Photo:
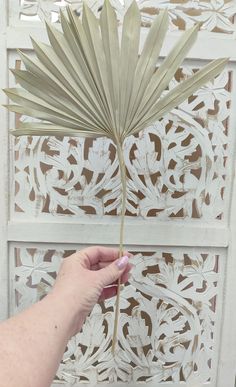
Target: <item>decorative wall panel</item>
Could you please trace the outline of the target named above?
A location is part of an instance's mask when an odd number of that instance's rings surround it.
[[[170,21],[170,30],[183,30],[191,27],[194,23],[199,22],[202,30],[212,31],[211,32],[232,34],[236,31],[235,22],[236,6],[234,1],[230,0],[197,0],[191,1],[187,0],[183,1],[179,0],[138,0],[139,7],[142,12],[142,20],[143,26],[148,27],[156,14],[163,8],[168,8]],[[36,21],[46,19],[57,23],[60,17],[59,11],[69,4],[77,13],[81,13],[82,1],[72,0],[20,0],[19,19],[33,22],[31,21]],[[121,21],[125,12],[132,0],[125,0],[124,4],[118,0],[113,0],[112,3],[117,12],[118,17]],[[104,0],[87,0],[87,2],[92,8],[97,15],[100,11]]]
[[[125,160],[127,168],[127,186],[128,192],[126,214],[131,216],[156,217],[161,220],[190,218],[200,218],[204,220],[224,219],[225,209],[225,192],[228,167],[227,162],[229,152],[228,147],[228,124],[230,104],[230,90],[232,79],[231,73],[225,71],[213,81],[209,83],[162,120],[135,137],[131,136],[125,141]],[[42,137],[21,137],[15,141],[14,179],[15,183],[14,216],[44,217],[49,215],[62,214],[66,216],[89,216],[117,215],[120,211],[120,186],[118,164],[115,147],[111,141],[104,139],[85,140],[76,138]],[[188,66],[177,73],[169,87],[173,88],[179,82],[195,71]]]
[[[142,13],[142,33],[146,33],[155,15],[163,8],[168,8],[170,24],[164,52],[168,52],[181,32],[196,23],[200,23],[199,41],[168,87],[173,88],[176,84],[203,65],[206,59],[217,56],[233,56],[224,72],[164,118],[135,137],[130,137],[125,144],[128,196],[126,214],[129,232],[126,236],[128,246],[135,250],[134,269],[128,285],[122,290],[118,349],[115,359],[110,352],[114,313],[114,299],[97,305],[80,333],[70,340],[56,376],[57,386],[79,386],[84,383],[90,386],[107,384],[116,387],[130,382],[132,387],[145,383],[152,387],[160,383],[167,387],[218,387],[234,385],[236,348],[235,341],[235,235],[236,223],[232,215],[235,201],[231,195],[233,184],[232,168],[235,160],[235,141],[236,97],[235,67],[236,5],[235,0],[140,0],[138,5]],[[12,316],[46,295],[53,285],[61,261],[87,239],[76,234],[67,240],[69,226],[84,227],[95,236],[101,224],[111,227],[114,237],[120,213],[120,188],[116,150],[112,142],[100,138],[92,140],[66,137],[34,137],[8,138],[9,122],[12,129],[20,119],[26,121],[30,118],[10,115],[9,120],[3,115],[1,142],[2,146],[0,171],[3,184],[2,214],[9,214],[9,220],[0,215],[0,241],[4,241],[0,268],[1,318],[8,317],[8,305]],[[15,49],[20,47],[30,53],[31,47],[28,37],[31,33],[37,39],[44,39],[42,21],[46,19],[59,25],[60,11],[69,3],[78,15],[82,9],[82,0],[2,0],[9,14],[0,13],[0,47],[6,49],[1,77],[2,87],[15,85],[12,74],[6,68],[20,68],[21,63]],[[132,0],[111,0],[121,24],[125,10]],[[143,227],[145,217],[153,230],[147,242],[145,233],[133,231]],[[100,12],[104,0],[87,0],[97,16]],[[98,239],[101,243],[110,244],[116,240],[100,233]],[[171,230],[163,240],[163,230],[171,221]],[[11,174],[7,175],[8,167],[8,154]],[[10,191],[9,203],[6,194]],[[46,235],[51,226],[53,231]]]
[[[134,267],[129,284],[122,289],[121,306],[121,314],[119,326],[119,342],[117,354],[114,359],[111,352],[111,342],[113,327],[113,316],[114,299],[97,305],[83,327],[82,331],[69,342],[57,374],[57,380],[71,383],[78,382],[136,382],[175,382],[186,381],[195,385],[201,385],[212,381],[213,373],[216,363],[216,338],[219,332],[220,321],[219,316],[222,299],[221,295],[225,257],[225,251],[216,252],[216,250],[199,248],[195,249],[159,248],[156,252],[137,253],[133,259]],[[13,295],[14,313],[26,307],[42,297],[50,290],[62,258],[73,253],[63,249],[51,250],[38,246],[14,247],[14,290]]]
[[[81,0],[61,0],[57,1],[53,0],[21,0],[20,5],[19,11],[19,15],[20,20],[33,22],[32,21],[48,20],[55,23],[59,22],[60,18],[60,10],[63,10],[69,4],[79,16],[80,12],[81,14],[83,1]],[[91,8],[96,15],[98,16],[101,10],[104,0],[95,0],[97,1],[88,0],[87,3]],[[111,2],[115,9],[116,9],[119,20],[121,20],[124,14],[126,9],[122,3],[118,0],[112,0]]]

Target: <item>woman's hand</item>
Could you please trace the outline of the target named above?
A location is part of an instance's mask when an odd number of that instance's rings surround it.
[[[97,302],[116,295],[117,291],[117,281],[120,277],[122,283],[127,283],[132,266],[129,262],[129,258],[133,255],[125,251],[122,258],[118,259],[119,253],[117,249],[98,246],[93,246],[77,252],[65,259],[63,261],[51,294],[56,296],[62,306],[62,310],[65,309],[74,313],[74,323],[72,331],[72,335],[76,334],[80,329],[85,319]]]
[[[52,290],[47,296],[24,311],[0,324],[0,335],[1,349],[0,368],[1,374],[0,387],[31,387],[50,387],[69,339],[80,330],[84,321],[96,302],[115,295],[117,288],[116,282],[120,277],[122,284],[128,280],[129,272],[132,266],[128,262],[131,254],[125,252],[126,256],[118,260],[118,249],[99,247],[90,247],[74,254],[63,260],[59,273]]]

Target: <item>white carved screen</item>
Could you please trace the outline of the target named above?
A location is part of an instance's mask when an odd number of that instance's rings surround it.
[[[200,21],[199,40],[169,86],[171,88],[209,60],[217,57],[230,56],[230,61],[225,71],[159,122],[135,137],[130,137],[125,144],[125,158],[127,170],[128,194],[126,213],[126,247],[135,253],[135,266],[129,284],[122,290],[121,311],[119,330],[119,349],[114,359],[110,350],[113,321],[114,299],[97,305],[81,332],[69,342],[55,380],[54,386],[109,384],[114,387],[127,384],[135,386],[145,382],[152,387],[161,382],[165,387],[190,386],[233,387],[236,363],[235,336],[235,301],[232,297],[235,267],[233,234],[236,228],[232,214],[235,210],[234,180],[236,107],[236,42],[236,1],[219,0],[173,1],[138,1],[141,11],[144,37],[154,15],[162,8],[169,8],[170,28],[162,54],[166,54],[183,30]],[[119,173],[115,147],[109,140],[100,139],[88,140],[64,137],[34,137],[8,138],[8,128],[17,125],[19,117],[10,116],[8,121],[6,113],[2,111],[4,129],[1,150],[2,169],[0,176],[4,182],[1,191],[5,207],[1,220],[2,250],[5,255],[1,262],[1,317],[4,318],[21,310],[42,297],[50,290],[61,260],[75,250],[90,244],[116,245],[118,240],[120,201]],[[42,40],[46,39],[42,24],[44,18],[58,23],[59,8],[69,3],[80,13],[80,1],[1,0],[4,11],[1,16],[1,47],[5,64],[0,86],[15,84],[7,69],[22,66],[15,48],[31,51],[30,35]],[[130,2],[121,3],[117,0],[113,0],[120,22]],[[103,0],[89,1],[95,12],[100,13]],[[5,195],[9,186],[10,196]]]

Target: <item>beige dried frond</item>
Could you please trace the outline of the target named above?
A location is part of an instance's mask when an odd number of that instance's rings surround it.
[[[140,10],[134,0],[124,18],[121,41],[119,44],[118,24],[115,12],[108,0],[106,0],[99,21],[84,2],[82,22],[74,13],[71,8],[67,6],[67,15],[61,11],[62,33],[50,24],[46,23],[50,45],[32,40],[35,53],[38,58],[34,59],[20,52],[26,70],[12,70],[17,82],[23,87],[6,89],[5,92],[16,105],[8,105],[9,110],[40,119],[42,123],[20,123],[20,127],[13,131],[13,135],[52,135],[105,136],[110,138],[116,143],[122,143],[127,136],[138,132],[160,118],[196,91],[199,87],[222,71],[226,63],[226,59],[218,59],[204,67],[191,77],[162,97],[164,91],[196,39],[198,26],[193,27],[182,35],[179,41],[156,71],[156,65],[168,25],[168,11],[161,12],[153,22],[139,57],[139,44],[141,24]]]

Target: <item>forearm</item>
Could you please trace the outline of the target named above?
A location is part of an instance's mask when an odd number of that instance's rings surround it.
[[[99,299],[105,299],[116,294],[116,281],[120,278],[122,283],[127,281],[131,266],[128,262],[128,255],[118,259],[119,254],[117,249],[106,248],[97,246],[88,248],[63,260],[60,270],[51,293],[42,300],[18,315],[0,324],[0,346],[1,350],[0,365],[0,387],[49,387],[53,380],[69,338],[80,330],[85,319]]]
[[[75,331],[75,324],[82,324],[82,319],[81,322],[76,321],[76,316],[73,316],[73,308],[68,304],[68,300],[58,299],[56,295],[52,293],[47,296],[41,301],[37,303],[30,308],[0,325],[0,344],[1,348],[0,367],[1,376],[0,381],[0,387],[19,387],[46,387],[50,386],[55,375],[67,343],[69,339]]]

